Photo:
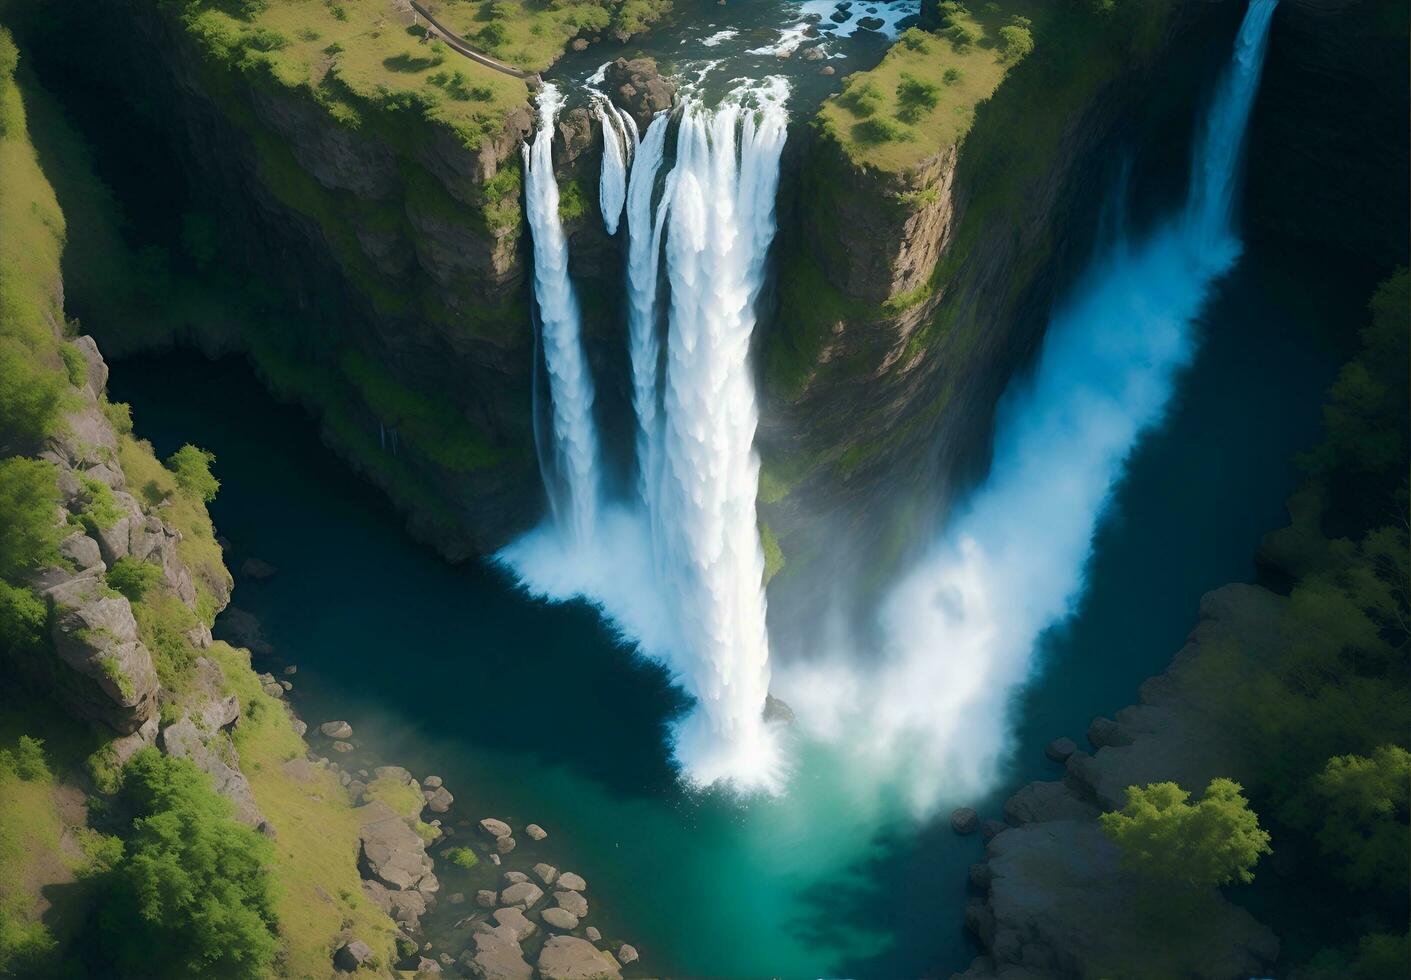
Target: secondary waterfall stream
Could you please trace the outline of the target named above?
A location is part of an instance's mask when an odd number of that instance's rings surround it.
[[[780,159],[786,136],[786,83],[773,77],[740,86],[712,109],[688,97],[674,116],[659,115],[641,139],[634,122],[597,95],[592,101],[605,143],[599,192],[606,230],[613,235],[625,210],[628,223],[628,323],[638,470],[635,498],[605,512],[585,505],[579,492],[596,493],[596,464],[579,466],[582,447],[594,446],[591,382],[577,369],[584,363],[575,298],[567,278],[567,245],[560,222],[549,147],[561,97],[551,85],[540,95],[540,128],[526,154],[529,213],[554,423],[552,460],[568,463],[544,474],[550,498],[571,502],[555,509],[554,533],[542,532],[507,549],[506,557],[532,586],[547,594],[574,593],[593,597],[651,655],[669,665],[698,707],[676,730],[676,755],[691,778],[705,785],[726,780],[744,788],[778,784],[778,759],[763,713],[769,685],[769,646],[765,623],[764,564],[755,508],[759,463],[752,444],[758,419],[748,354],[772,236]],[[663,258],[667,289],[665,345],[660,335]],[[675,131],[674,160],[662,183],[669,129]],[[585,572],[578,583],[564,577],[565,566]],[[624,580],[637,582],[638,595],[625,595]],[[604,567],[617,582],[602,581]]]
[[[1013,384],[1000,408],[990,476],[924,559],[895,585],[878,614],[884,657],[863,667],[849,652],[792,669],[782,680],[783,694],[817,733],[861,752],[863,772],[901,770],[914,806],[925,812],[942,800],[980,792],[991,783],[1009,745],[1011,692],[1035,671],[1034,649],[1044,631],[1068,618],[1082,593],[1095,530],[1137,440],[1164,416],[1177,379],[1196,353],[1196,325],[1215,282],[1232,268],[1242,248],[1232,221],[1243,144],[1276,0],[1251,0],[1234,51],[1197,136],[1185,202],[1179,211],[1133,243],[1121,228],[1054,313],[1034,377]]]

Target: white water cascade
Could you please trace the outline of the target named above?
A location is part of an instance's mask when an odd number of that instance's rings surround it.
[[[1177,378],[1195,354],[1196,324],[1214,283],[1233,266],[1241,247],[1231,220],[1244,140],[1276,0],[1251,0],[1230,64],[1219,84],[1196,142],[1185,205],[1137,242],[1118,241],[1100,253],[1052,318],[1034,377],[1013,385],[1000,407],[992,467],[988,479],[925,557],[892,588],[879,615],[882,657],[862,665],[849,649],[781,675],[780,691],[811,730],[856,751],[859,780],[899,778],[919,812],[978,792],[991,784],[1008,749],[1012,694],[1034,671],[1033,654],[1041,633],[1070,615],[1082,593],[1094,534],[1133,446],[1163,416]]]
[[[748,354],[773,233],[780,159],[786,137],[785,82],[772,78],[740,87],[713,111],[689,99],[675,118],[659,115],[640,138],[635,125],[604,103],[593,99],[606,142],[599,198],[609,234],[625,212],[628,224],[628,327],[639,476],[634,500],[596,512],[598,527],[576,538],[533,532],[500,554],[533,592],[552,598],[583,596],[593,600],[644,653],[665,662],[698,706],[677,728],[675,752],[689,778],[704,785],[725,781],[743,789],[777,787],[780,773],[773,735],[763,716],[770,674],[761,546],[755,508],[759,463],[752,445],[758,418]],[[541,96],[541,130],[526,153],[536,276],[554,403],[554,443],[572,463],[577,447],[591,444],[591,383],[570,367],[557,371],[548,353],[560,353],[571,332],[577,367],[583,365],[560,225],[548,149],[557,93]],[[663,309],[658,299],[664,267],[668,292],[665,345],[659,335]],[[663,182],[669,132],[676,133],[674,163]]]
[[[593,416],[594,386],[582,348],[580,307],[569,277],[567,244],[559,214],[559,193],[553,169],[551,152],[555,122],[564,99],[554,85],[545,83],[538,99],[538,129],[532,143],[523,146],[527,218],[532,232],[534,260],[534,288],[541,324],[542,349],[549,377],[552,408],[553,453],[553,473],[545,473],[546,486],[558,531],[574,544],[583,545],[592,539],[598,519],[600,490],[598,437]]]

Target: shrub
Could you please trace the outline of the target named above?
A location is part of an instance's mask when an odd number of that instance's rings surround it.
[[[59,353],[63,362],[70,383],[75,387],[83,387],[87,381],[87,363],[81,353],[69,343],[62,343],[59,347]]]
[[[58,499],[57,472],[53,464],[46,461],[21,458],[12,458],[0,462],[0,553],[0,578],[13,581],[27,573],[58,560],[57,547],[62,532],[55,518]]]
[[[895,91],[900,108],[896,116],[906,122],[913,123],[919,119],[922,113],[935,108],[939,99],[939,88],[936,84],[919,79],[909,73],[903,73]]]
[[[1203,799],[1195,805],[1187,804],[1190,794],[1171,781],[1128,788],[1125,808],[1099,816],[1102,828],[1121,850],[1123,865],[1146,877],[1171,884],[1194,887],[1226,884],[1236,879],[1246,883],[1253,881],[1253,867],[1261,855],[1271,853],[1268,834],[1259,827],[1257,815],[1250,809],[1238,783],[1218,777],[1207,786]]]
[[[930,35],[921,29],[913,27],[908,29],[900,35],[899,40],[907,49],[923,53],[930,51]]]
[[[279,50],[288,46],[290,42],[287,36],[277,31],[266,28],[257,28],[249,33],[245,42],[249,48],[264,52],[270,52]]]
[[[0,336],[0,451],[32,447],[53,431],[57,423],[63,396],[63,376],[54,371],[39,371],[32,361],[33,355],[25,345],[16,338]]]
[[[449,862],[457,867],[468,870],[478,865],[478,857],[470,847],[461,846],[447,850],[444,855]]]
[[[914,132],[897,121],[883,117],[877,117],[858,124],[854,130],[855,136],[864,143],[906,142],[915,138]]]
[[[493,20],[480,30],[476,36],[481,43],[492,51],[507,43],[510,39],[509,32],[503,23]]]
[[[305,27],[296,32],[298,38],[303,41],[308,42],[314,42],[320,39],[321,36],[319,32],[311,28]]]
[[[163,571],[160,565],[128,556],[123,556],[116,561],[106,574],[107,584],[124,595],[132,602],[140,602],[149,590],[162,580]]]
[[[41,651],[46,641],[47,609],[43,600],[30,590],[0,581],[0,647],[8,648],[13,653],[30,655]]]
[[[24,910],[25,902],[21,895],[0,898],[0,976],[42,976],[56,945],[55,941],[42,921],[30,921]]]
[[[1351,755],[1333,757],[1312,781],[1312,793],[1321,805],[1316,836],[1330,867],[1339,877],[1358,888],[1377,887],[1391,893],[1403,887],[1408,854],[1407,825],[1411,807],[1411,753],[1396,745],[1383,745],[1367,757]]]
[[[881,92],[873,82],[869,80],[848,85],[839,100],[856,115],[865,118],[873,115],[881,105],[883,100]]]
[[[954,49],[958,52],[964,52],[969,50],[977,40],[975,35],[969,28],[957,23],[946,29],[945,34],[950,40]]]
[[[130,405],[122,402],[110,402],[105,399],[101,404],[101,408],[105,417],[119,434],[130,434],[133,429],[133,424]]]
[[[125,768],[121,801],[135,816],[127,843],[128,856],[118,867],[100,911],[100,933],[105,955],[121,975],[255,978],[270,975],[277,950],[274,888],[270,871],[274,851],[268,839],[232,819],[230,803],[215,793],[208,777],[187,760],[168,757],[149,747],[137,753]]]
[[[942,76],[944,84],[949,85],[954,85],[962,81],[963,75],[959,68],[953,66],[945,69]]]
[[[126,513],[116,499],[111,488],[101,481],[85,476],[82,480],[86,501],[82,511],[83,521],[90,531],[108,530],[114,526]]]
[[[215,459],[214,454],[189,443],[182,447],[167,460],[167,466],[174,474],[179,488],[189,495],[206,503],[210,502],[215,498],[220,486],[219,480],[212,475],[210,468]]]
[[[1031,32],[1028,27],[1017,24],[1013,24],[1000,28],[999,32],[1001,56],[1005,61],[1017,61],[1030,53],[1034,48],[1034,41]]]
[[[0,778],[12,775],[24,781],[48,780],[53,777],[44,756],[43,741],[23,734],[18,740],[14,749],[0,749]]]

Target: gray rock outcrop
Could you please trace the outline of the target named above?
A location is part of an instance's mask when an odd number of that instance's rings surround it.
[[[542,980],[603,980],[621,976],[620,966],[611,957],[583,939],[564,935],[555,935],[548,940],[538,956],[537,971]]]

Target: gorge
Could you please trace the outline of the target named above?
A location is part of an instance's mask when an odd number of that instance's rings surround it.
[[[1251,773],[1278,770],[1238,756],[1212,773],[1240,779],[1275,843],[1253,886],[1208,889],[1223,945],[1168,934],[1122,965],[1044,911],[1068,904],[1057,883],[1023,878],[1043,863],[1044,819],[1079,822],[1075,841],[1121,804],[1056,737],[1094,735],[1180,647],[1205,592],[1236,580],[1287,592],[1313,564],[1310,547],[1257,550],[1265,532],[1308,514],[1304,453],[1320,439],[1320,403],[1364,322],[1366,299],[1405,257],[1398,177],[1406,134],[1385,128],[1406,100],[1386,86],[1406,57],[1394,4],[1292,0],[1042,5],[763,3],[592,4],[442,3],[437,20],[537,79],[472,70],[396,4],[101,4],[76,37],[113,39],[89,64],[22,0],[0,6],[21,50],[17,78],[38,160],[68,221],[57,335],[76,316],[114,364],[102,405],[131,404],[129,428],[172,462],[190,441],[214,452],[216,565],[241,570],[229,611],[191,607],[271,678],[293,679],[289,702],[308,720],[348,718],[362,746],[452,786],[459,801],[428,848],[444,887],[409,926],[318,883],[345,919],[327,949],[282,925],[283,976],[366,938],[378,971],[470,971],[488,911],[460,901],[499,888],[497,841],[456,837],[486,813],[543,824],[593,888],[591,928],[560,929],[530,903],[508,975],[554,975],[540,946],[551,933],[597,945],[606,975],[931,976],[965,976],[1258,975],[1320,980],[1325,951],[1398,927],[1396,900],[1370,900],[1356,930],[1300,926],[1268,889],[1317,887],[1291,805]],[[265,709],[245,707],[231,734],[282,855],[295,838],[249,735]],[[152,732],[173,730],[189,701],[156,634],[143,633],[160,675]],[[1093,907],[1128,896],[1126,875],[1094,859]],[[148,494],[125,456],[135,504],[152,517],[186,498]],[[1312,186],[1306,153],[1337,144],[1347,160]],[[129,804],[76,776],[93,815]],[[92,965],[104,949],[63,934],[59,952]],[[1371,753],[1373,744],[1330,737],[1317,754]],[[1186,778],[1149,760],[1127,782]],[[1265,715],[1237,708],[1229,746]],[[479,870],[449,867],[450,845],[479,855]]]

